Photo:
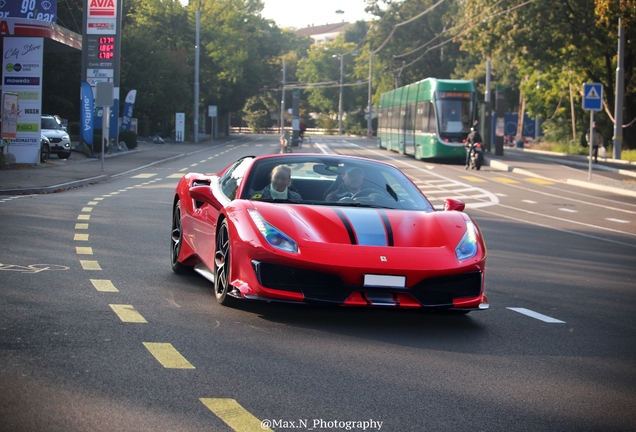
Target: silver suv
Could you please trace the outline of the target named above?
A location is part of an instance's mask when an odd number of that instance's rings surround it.
[[[46,136],[50,142],[50,153],[55,154],[61,159],[68,159],[71,154],[71,142],[69,134],[66,131],[60,124],[54,116],[50,115],[41,115],[41,131],[42,135]]]

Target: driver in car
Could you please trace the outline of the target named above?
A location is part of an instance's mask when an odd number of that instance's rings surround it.
[[[361,187],[364,179],[364,171],[358,167],[348,167],[342,176],[343,182],[336,190],[329,193],[325,199],[327,201],[333,202],[338,201],[344,198],[350,198],[357,193],[361,191]]]

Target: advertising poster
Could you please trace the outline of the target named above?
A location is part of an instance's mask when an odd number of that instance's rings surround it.
[[[56,23],[57,13],[57,0],[0,0],[0,17],[5,18],[23,18],[33,20],[41,20]]]
[[[31,38],[14,37],[3,39],[2,92],[18,93],[19,107],[16,138],[11,141],[9,152],[15,155],[17,163],[37,163],[39,159],[40,130],[43,52],[43,38]]]
[[[122,122],[121,129],[122,131],[127,130],[131,130],[131,123],[136,96],[137,90],[130,90],[127,95],[125,99],[123,111],[122,116]]]

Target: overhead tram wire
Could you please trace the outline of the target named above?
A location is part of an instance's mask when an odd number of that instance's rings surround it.
[[[466,25],[470,22],[480,19],[481,16],[505,0],[499,0],[494,4],[477,15],[467,22],[462,23],[455,26],[451,28],[444,30],[437,35],[432,39],[416,48],[408,52],[401,54],[397,55],[393,55],[393,58],[396,59],[402,58],[414,53],[424,48],[428,45],[442,36],[443,34],[451,32]]]
[[[375,54],[385,47],[392,37],[397,29],[402,26],[410,23],[420,18],[436,8],[436,7],[442,3],[447,0],[439,0],[439,1],[417,15],[407,20],[400,23],[394,25],[393,28],[385,40],[378,48],[373,51],[373,54]]]
[[[474,19],[457,26],[452,29],[459,27],[464,27],[458,34],[451,37],[443,42],[431,47],[427,48],[426,51],[414,60],[401,67],[408,68],[422,59],[426,53],[447,44],[448,43],[453,41],[453,40],[467,31],[472,29],[475,26],[467,27]],[[528,0],[520,4],[486,17],[485,19],[488,20],[503,14],[507,13],[531,3],[532,3],[536,0]],[[439,35],[427,42],[424,46],[427,45],[439,37]],[[400,69],[395,69],[391,71],[394,72],[398,71]],[[394,58],[399,58],[398,56],[394,56]],[[417,51],[417,49],[413,51]]]

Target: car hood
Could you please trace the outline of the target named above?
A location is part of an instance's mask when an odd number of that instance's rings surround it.
[[[315,243],[358,245],[363,246],[416,247],[440,247],[458,244],[466,230],[466,220],[464,214],[457,212],[430,212],[367,208],[270,203],[252,201],[253,205],[267,222],[279,229],[299,243],[299,245]]]
[[[44,135],[49,138],[65,138],[69,135],[68,134],[67,132],[62,130],[48,129],[42,129],[41,132]]]

